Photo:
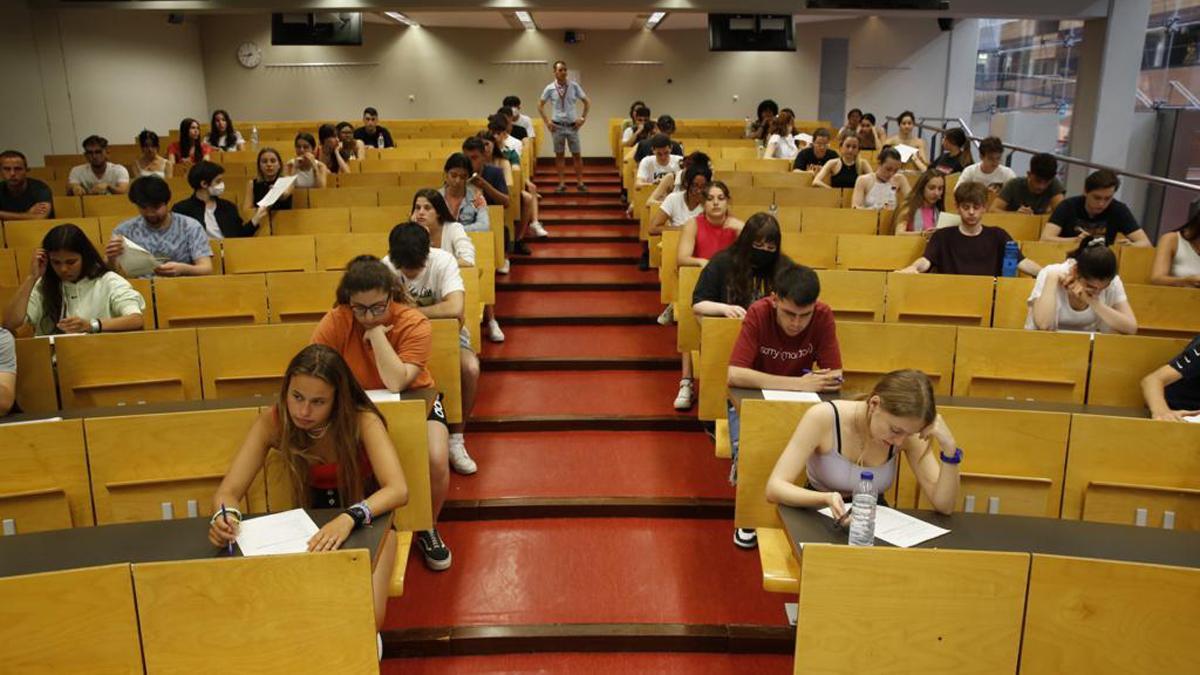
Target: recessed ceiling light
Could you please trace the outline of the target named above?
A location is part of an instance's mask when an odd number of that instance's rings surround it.
[[[516,11],[514,14],[517,20],[528,30],[536,30],[537,27],[530,13],[526,11]]]
[[[658,26],[667,15],[667,12],[653,12],[646,21],[645,28],[648,30],[653,30]]]
[[[409,26],[418,26],[418,23],[400,12],[388,11],[383,14],[399,23]]]

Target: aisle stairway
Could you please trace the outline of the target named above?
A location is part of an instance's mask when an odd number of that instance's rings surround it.
[[[505,344],[485,344],[479,398],[467,435],[467,445],[480,467],[476,476],[453,476],[441,530],[455,557],[451,571],[429,573],[416,556],[410,561],[404,597],[391,601],[385,633],[385,672],[483,673],[492,672],[717,673],[751,669],[760,673],[791,672],[791,639],[783,609],[784,598],[761,590],[758,555],[732,546],[732,489],[725,480],[728,466],[713,457],[712,445],[693,413],[678,413],[671,407],[679,380],[674,328],[655,323],[660,308],[656,273],[638,271],[637,222],[625,219],[616,169],[610,161],[586,165],[589,193],[554,194],[553,166],[541,166],[534,179],[543,195],[542,218],[551,238],[532,243],[533,256],[515,258],[510,276],[498,280],[497,316],[507,335]]]

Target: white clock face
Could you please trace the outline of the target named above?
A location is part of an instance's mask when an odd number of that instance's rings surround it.
[[[240,64],[247,68],[256,68],[261,62],[262,56],[262,52],[258,45],[253,42],[245,42],[240,45],[237,50],[237,57]]]

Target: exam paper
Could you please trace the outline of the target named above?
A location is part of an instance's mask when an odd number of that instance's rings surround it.
[[[958,214],[945,212],[940,212],[936,224],[936,229],[940,229],[952,227],[957,227],[961,225],[961,218]]]
[[[237,543],[245,557],[265,555],[306,552],[308,547],[308,540],[320,530],[309,515],[301,508],[246,520],[241,523]]]
[[[896,144],[893,148],[899,153],[902,163],[906,163],[918,152],[917,148],[903,144]]]
[[[371,389],[365,391],[371,401],[375,403],[401,401],[401,394],[396,392],[392,392],[386,389]]]
[[[938,527],[886,506],[876,506],[875,537],[895,546],[904,548],[908,548],[948,533],[950,530]],[[817,512],[828,517],[833,518],[831,509],[827,507]]]
[[[276,179],[268,193],[262,199],[257,202],[257,207],[269,207],[275,204],[288,188],[290,188],[297,178],[296,174],[291,176],[282,176]]]
[[[1194,415],[1196,416],[1185,417],[1183,418],[1186,422],[1193,423],[1200,423],[1200,415]]]
[[[796,141],[806,143],[804,144],[811,145],[813,142],[813,136],[809,134],[805,133],[799,133],[794,136]]]
[[[819,395],[813,392],[764,389],[762,391],[764,400],[777,401],[821,402]]]
[[[142,277],[154,275],[154,269],[167,260],[158,258],[132,240],[126,237],[124,241],[124,251],[118,259],[120,266],[129,277]]]

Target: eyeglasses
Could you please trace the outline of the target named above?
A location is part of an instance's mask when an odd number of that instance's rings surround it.
[[[384,302],[375,304],[370,306],[366,306],[355,304],[350,305],[352,312],[355,316],[364,318],[368,316],[378,318],[387,312],[389,302]]]

